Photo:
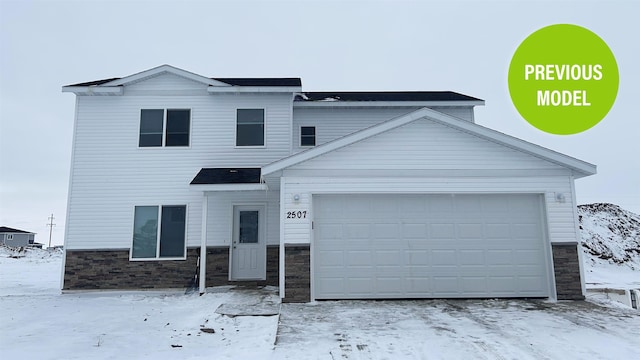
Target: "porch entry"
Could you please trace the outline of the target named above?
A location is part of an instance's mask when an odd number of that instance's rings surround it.
[[[265,227],[265,205],[234,205],[233,228],[233,239],[231,249],[231,271],[230,276],[231,280],[266,280],[266,250]]]

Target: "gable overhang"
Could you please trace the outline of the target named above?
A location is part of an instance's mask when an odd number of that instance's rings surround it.
[[[485,101],[481,100],[465,101],[341,101],[338,100],[334,101],[294,101],[293,106],[295,108],[336,108],[359,107],[440,107],[460,107],[481,106],[485,106]]]
[[[94,96],[118,96],[123,95],[123,86],[111,86],[93,85],[91,86],[66,86],[62,87],[62,93],[73,93],[77,95]]]
[[[316,147],[269,164],[263,167],[261,177],[273,176],[288,168],[336,150],[421,119],[426,119],[481,138],[554,163],[571,170],[575,178],[579,178],[595,174],[597,170],[596,166],[586,162],[494,130],[470,122],[464,121],[428,108],[423,108],[362,130]]]
[[[99,84],[86,86],[76,86],[72,85],[62,87],[62,93],[69,92],[77,95],[94,96],[118,96],[124,93],[123,87],[127,85],[145,80],[165,73],[175,75],[190,80],[210,86],[223,87],[233,87],[226,83],[212,79],[165,64],[157,67],[134,74],[123,78],[119,78]]]
[[[115,86],[126,85],[144,80],[164,73],[168,73],[182,77],[193,81],[212,86],[230,87],[231,85],[181,69],[166,64],[147,70],[122,78],[103,84],[106,86]]]

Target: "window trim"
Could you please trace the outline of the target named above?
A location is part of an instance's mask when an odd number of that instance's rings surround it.
[[[234,148],[239,149],[262,149],[267,148],[267,107],[241,107],[235,108],[234,134],[233,140],[234,142]],[[245,146],[241,145],[237,145],[238,127],[238,110],[263,110],[263,145],[251,145]]]
[[[14,237],[13,234],[6,234],[5,240],[13,240]]]
[[[309,148],[316,147],[317,145],[317,127],[314,125],[301,125],[299,128],[299,146],[305,148]],[[314,136],[313,134],[314,141],[314,145],[303,145],[302,142],[302,136],[303,138],[302,129],[304,127],[310,127],[314,128]]]
[[[188,238],[187,240],[188,228],[188,204],[141,204],[139,205],[134,205],[132,210],[131,221],[131,230],[129,254],[129,261],[163,261],[167,260],[171,261],[180,260],[187,260],[187,246]],[[162,206],[175,206],[173,207],[181,206],[185,206],[185,217],[184,240],[184,252],[182,257],[160,257],[160,240],[162,216]],[[152,258],[133,258],[133,241],[135,233],[135,213],[136,207],[153,207],[151,206],[158,207],[158,219],[156,237],[156,257]]]
[[[137,146],[138,149],[157,149],[161,148],[180,149],[187,149],[191,148],[192,142],[193,111],[193,108],[168,107],[164,108],[156,107],[148,107],[139,109],[138,118]],[[167,126],[168,110],[189,110],[189,145],[183,146],[166,146]],[[163,118],[162,141],[162,145],[158,146],[140,146],[141,117],[143,110],[163,110]]]

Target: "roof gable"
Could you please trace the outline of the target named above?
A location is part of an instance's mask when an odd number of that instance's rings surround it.
[[[467,133],[474,136],[509,148],[521,153],[527,154],[572,170],[580,177],[595,174],[596,166],[554,151],[490,129],[479,125],[458,119],[428,108],[423,108],[410,113],[371,127],[303,152],[264,166],[262,170],[263,176],[292,167],[346,147],[385,133],[422,119],[462,132]]]
[[[144,71],[122,78],[104,83],[99,85],[112,86],[117,86],[126,85],[137,82],[166,73],[168,73],[211,86],[231,86],[231,85],[193,73],[165,64],[148,70]]]

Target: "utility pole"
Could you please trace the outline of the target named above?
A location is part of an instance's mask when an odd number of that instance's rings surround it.
[[[50,232],[48,248],[52,247],[51,246],[52,232],[53,226],[57,225],[53,223],[54,218],[53,212],[49,218],[48,217],[49,223],[45,224],[50,227]]]

